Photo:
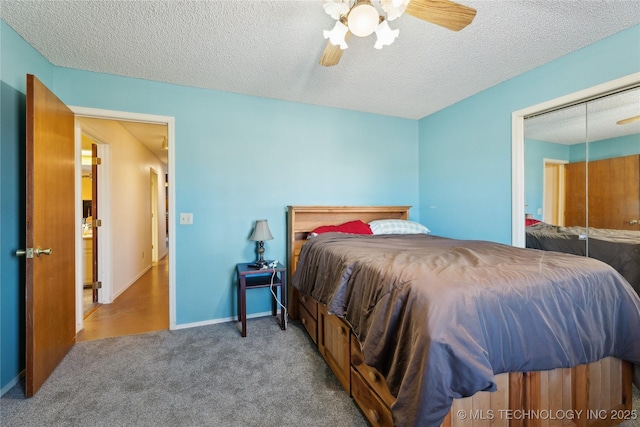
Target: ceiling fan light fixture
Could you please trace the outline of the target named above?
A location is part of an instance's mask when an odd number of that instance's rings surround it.
[[[377,26],[375,32],[377,36],[377,40],[374,46],[375,49],[380,49],[384,46],[387,46],[393,43],[399,34],[399,29],[391,30],[386,19]]]
[[[387,22],[392,21],[406,14],[452,31],[459,31],[473,22],[477,12],[474,8],[457,3],[453,0],[375,0],[378,4],[374,7],[371,0],[322,0],[325,12],[338,22],[332,31],[324,31],[324,39],[329,39],[325,44],[319,64],[328,67],[337,65],[352,34],[359,37],[367,37],[376,31],[377,39],[374,48],[380,49],[393,43],[399,35],[399,30],[391,30]]]
[[[398,18],[403,15],[406,10],[410,0],[380,0],[380,4],[382,8],[386,15],[386,21],[392,21]]]
[[[342,16],[344,16],[348,14],[350,6],[350,0],[324,0],[323,6],[326,13],[336,20],[340,20]]]
[[[348,29],[355,35],[361,37],[365,37],[373,33],[377,27],[379,23],[380,16],[376,8],[372,6],[369,0],[359,0],[350,11],[347,19],[348,23]]]
[[[164,150],[168,150],[168,145],[167,138],[165,137],[163,137],[163,140],[161,145],[161,149]]]
[[[334,28],[330,31],[324,29],[324,38],[329,40],[332,45],[339,45],[341,49],[346,49],[348,46],[345,39],[346,34],[350,29],[340,21],[336,21]]]

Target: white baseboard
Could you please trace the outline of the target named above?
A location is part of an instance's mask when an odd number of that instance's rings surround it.
[[[237,321],[237,316],[231,316],[233,317],[222,318],[190,323],[175,325],[169,329],[173,330],[184,329],[209,325],[228,322],[233,321]],[[251,314],[247,315],[247,319],[255,318],[260,317],[271,316],[273,312],[269,311],[264,312]],[[281,311],[277,310],[277,315],[279,315]]]
[[[2,396],[20,382],[20,380],[24,377],[25,373],[25,371],[23,370],[13,379],[3,387],[0,390],[0,396]]]
[[[153,265],[149,264],[147,267],[132,280],[115,294],[112,295],[112,298],[111,303],[115,301],[117,297],[121,295],[123,293],[146,273],[151,269]]]

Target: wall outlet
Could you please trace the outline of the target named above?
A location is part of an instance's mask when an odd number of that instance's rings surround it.
[[[191,213],[180,213],[179,217],[180,219],[179,220],[180,224],[190,225],[193,224],[193,214]]]

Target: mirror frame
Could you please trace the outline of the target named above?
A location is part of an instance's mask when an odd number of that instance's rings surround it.
[[[512,246],[525,247],[525,231],[524,172],[524,118],[528,116],[584,100],[631,86],[640,84],[640,71],[611,81],[525,108],[512,112]]]

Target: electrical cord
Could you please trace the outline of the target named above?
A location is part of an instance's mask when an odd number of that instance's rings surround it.
[[[272,272],[270,284],[270,290],[276,302],[284,312],[285,330],[288,326],[288,312],[286,308],[277,297],[276,293],[274,291],[274,282],[276,274],[276,268],[277,262],[272,262]],[[285,291],[284,287],[281,284],[281,293],[282,295]]]

